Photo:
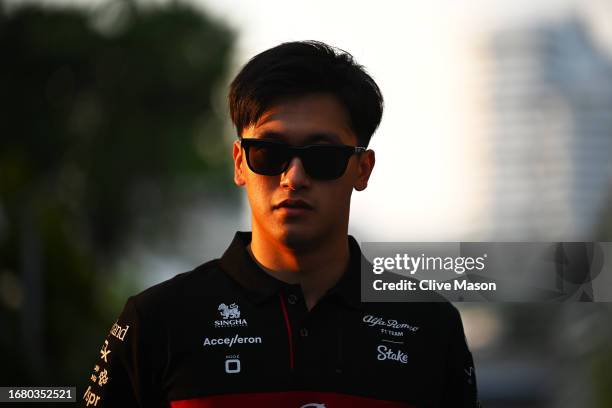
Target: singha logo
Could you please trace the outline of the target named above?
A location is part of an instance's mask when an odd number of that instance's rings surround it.
[[[225,327],[247,327],[247,322],[245,318],[240,319],[241,313],[237,304],[235,303],[230,304],[229,306],[224,303],[222,303],[218,306],[218,310],[223,320],[217,320],[213,323],[216,328]]]
[[[219,311],[223,319],[236,319],[240,318],[240,311],[237,304],[233,303],[229,306],[224,303],[221,303],[218,308]]]

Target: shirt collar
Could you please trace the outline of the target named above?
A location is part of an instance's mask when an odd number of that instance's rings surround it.
[[[258,304],[275,295],[284,287],[299,286],[286,283],[275,278],[264,271],[252,258],[245,247],[251,242],[252,232],[242,232],[238,231],[235,235],[231,243],[220,259],[220,268],[245,290],[249,299]],[[356,239],[349,234],[349,263],[347,269],[337,284],[327,292],[326,296],[336,296],[349,306],[356,308],[361,308],[360,292],[361,288],[360,281],[362,259],[364,259]]]

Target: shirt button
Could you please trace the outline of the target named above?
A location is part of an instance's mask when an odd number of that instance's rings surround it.
[[[308,335],[308,329],[304,328],[302,328],[301,327],[300,332],[301,337],[307,337]]]
[[[293,305],[297,303],[297,296],[294,294],[290,294],[288,297],[288,302],[292,305]]]

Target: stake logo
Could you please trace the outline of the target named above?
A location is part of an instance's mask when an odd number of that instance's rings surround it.
[[[408,360],[408,356],[400,350],[394,351],[390,348],[384,345],[379,345],[377,348],[378,354],[377,359],[381,361],[388,360],[393,360],[403,364],[407,364]]]

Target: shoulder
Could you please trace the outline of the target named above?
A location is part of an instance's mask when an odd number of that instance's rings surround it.
[[[442,331],[454,330],[459,322],[460,325],[461,318],[459,311],[456,306],[448,301],[444,300],[434,302],[418,303],[424,316],[432,319],[432,323],[440,325]],[[406,307],[410,307],[408,303]]]
[[[220,290],[229,283],[225,274],[219,267],[219,259],[214,259],[203,264],[189,271],[178,274],[174,277],[150,287],[137,294],[131,296],[128,300],[140,313],[145,314],[152,312],[171,311],[184,304],[198,299],[201,301],[206,299],[208,295],[212,295]]]

